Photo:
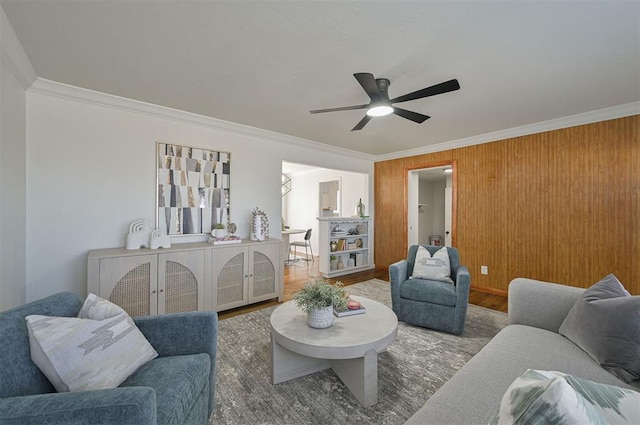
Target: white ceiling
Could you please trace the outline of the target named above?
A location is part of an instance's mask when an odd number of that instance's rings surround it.
[[[640,1],[216,1],[0,0],[38,76],[46,79],[256,127],[374,155],[407,150],[640,101]],[[310,115],[308,110],[368,103],[368,97],[351,74],[365,71],[391,80],[391,98],[457,77],[461,90],[401,104],[405,108],[433,117],[420,125],[393,115],[372,120],[362,131],[349,131],[363,117],[363,110]]]

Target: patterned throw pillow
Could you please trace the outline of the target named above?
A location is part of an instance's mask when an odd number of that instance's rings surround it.
[[[31,356],[34,362],[50,381],[58,392],[74,392],[117,387],[141,366],[156,357],[157,353],[124,310],[112,303],[93,294],[89,294],[77,318],[34,315],[27,316],[26,320],[29,333]]]
[[[640,393],[632,390],[593,382],[555,371],[539,371],[530,369],[512,383],[503,396],[499,409],[490,421],[491,425],[517,424],[522,425],[544,424],[553,425],[576,424],[587,425],[630,424],[636,425],[640,423]]]
[[[415,262],[412,275],[409,279],[423,279],[443,281],[452,284],[454,283],[450,276],[451,271],[449,255],[446,247],[443,247],[437,251],[432,256],[428,250],[423,246],[419,246],[416,253]]]

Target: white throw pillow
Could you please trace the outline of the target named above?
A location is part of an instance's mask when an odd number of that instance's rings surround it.
[[[446,247],[443,247],[437,251],[431,256],[430,252],[423,246],[419,246],[416,253],[415,261],[412,275],[409,279],[425,279],[442,281],[453,284],[454,283],[450,276],[451,270],[449,255]]]
[[[58,392],[75,392],[117,387],[141,366],[156,357],[157,353],[124,310],[116,305],[93,294],[89,294],[77,318],[34,315],[27,316],[26,320],[29,333],[31,356],[34,362],[50,381]]]
[[[589,425],[622,424],[636,425],[640,423],[640,393],[619,387],[597,383],[555,371],[542,371],[530,369],[510,385],[503,397],[499,409],[490,422],[491,425],[519,424],[572,424]]]

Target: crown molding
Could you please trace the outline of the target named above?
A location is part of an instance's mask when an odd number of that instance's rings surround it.
[[[37,79],[37,75],[20,42],[2,7],[0,5],[0,57],[6,64],[24,89],[27,90],[33,83]]]
[[[378,155],[374,158],[376,162],[438,152],[486,143],[538,133],[619,118],[636,115],[640,114],[640,101],[630,103],[560,118],[512,128],[456,140],[435,144],[413,149]]]
[[[31,91],[123,111],[139,113],[184,123],[206,127],[285,144],[332,152],[342,156],[376,162],[437,152],[549,131],[640,114],[640,101],[598,110],[503,130],[407,150],[377,155],[368,154],[271,131],[222,120],[162,106],[82,88],[41,78],[37,78],[30,87]]]
[[[288,145],[295,145],[311,149],[334,152],[339,155],[373,162],[376,156],[359,152],[267,130],[257,128],[158,105],[104,93],[41,78],[37,78],[29,90],[35,92],[122,111],[132,112],[175,121],[183,123],[221,130],[242,135],[258,138],[262,140],[267,139],[271,141]]]

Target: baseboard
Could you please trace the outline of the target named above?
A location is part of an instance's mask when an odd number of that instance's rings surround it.
[[[481,286],[476,285],[472,284],[470,289],[480,292],[496,295],[507,297],[508,295],[508,291],[489,287]]]

